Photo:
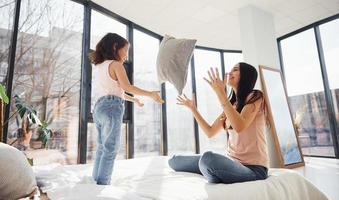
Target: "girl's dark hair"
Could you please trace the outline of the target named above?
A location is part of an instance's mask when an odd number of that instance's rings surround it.
[[[254,87],[257,80],[258,75],[257,70],[251,65],[240,61],[239,66],[240,74],[240,78],[237,89],[237,95],[232,89],[230,96],[230,101],[232,105],[236,104],[236,110],[240,113],[245,105],[253,103],[259,99],[264,97],[262,92],[258,90],[254,90]],[[252,95],[249,97],[250,93]]]
[[[91,52],[89,55],[90,61],[94,64],[99,64],[105,61],[106,60],[116,60],[118,61],[122,59],[119,57],[118,50],[119,50],[125,46],[128,42],[126,39],[115,33],[108,33],[97,43],[95,51]]]

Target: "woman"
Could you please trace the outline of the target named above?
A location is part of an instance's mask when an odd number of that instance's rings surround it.
[[[126,100],[137,103],[140,107],[144,104],[132,96],[125,95],[125,91],[137,95],[145,96],[149,97],[158,103],[163,103],[158,91],[146,91],[130,84],[124,68],[123,63],[128,58],[128,52],[129,44],[127,40],[115,33],[108,33],[102,38],[96,46],[96,50],[90,54],[90,60],[95,65],[93,68],[93,78],[92,82],[93,100],[95,103],[93,113],[93,117],[96,127],[98,135],[97,140],[97,149],[92,176],[98,185],[106,185],[110,184],[112,171],[113,171],[114,160],[118,152],[120,141],[120,137],[122,121],[124,110],[124,100]]]
[[[265,125],[264,104],[262,92],[254,89],[257,78],[257,72],[254,67],[246,63],[238,63],[232,69],[230,73],[225,75],[224,81],[220,80],[218,69],[208,71],[209,79],[204,78],[212,88],[216,94],[220,103],[223,112],[214,122],[212,125],[208,124],[198,111],[193,100],[188,99],[185,95],[177,98],[178,104],[186,106],[190,109],[199,125],[209,138],[214,136],[223,128],[228,130],[229,134],[227,156],[225,156],[208,151],[201,155],[191,156],[174,156],[169,161],[170,167],[177,171],[191,172],[201,174],[211,183],[232,183],[248,181],[261,180],[267,178],[267,164],[268,160],[267,151],[267,147],[264,133]],[[232,88],[231,94],[229,99],[227,98],[226,83]]]

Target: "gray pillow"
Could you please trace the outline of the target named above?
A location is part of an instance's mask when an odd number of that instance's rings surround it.
[[[6,144],[0,142],[0,199],[17,199],[29,196],[31,194],[35,191],[36,187],[36,182],[34,174],[32,169],[23,153],[17,149],[13,147]]]
[[[197,40],[193,39],[176,39],[168,35],[165,35],[159,47],[159,50],[157,58],[157,72],[158,78],[160,83],[168,82],[172,83],[177,90],[179,94],[182,94],[183,89],[185,86],[187,80],[188,66],[190,60],[193,54],[193,51]]]

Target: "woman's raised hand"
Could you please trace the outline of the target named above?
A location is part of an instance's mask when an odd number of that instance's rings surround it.
[[[182,95],[180,97],[180,94],[177,98],[177,103],[178,105],[182,105],[188,107],[189,109],[193,109],[196,108],[195,100],[195,96],[193,93],[192,98],[193,99],[186,98],[188,97],[184,94]]]
[[[212,88],[216,93],[225,92],[226,92],[225,90],[227,82],[227,74],[225,74],[225,76],[224,80],[221,80],[219,74],[219,72],[217,68],[215,68],[215,70],[212,68],[210,68],[210,70],[208,72],[209,79],[208,79],[204,77],[204,79]]]
[[[225,93],[228,94],[227,86],[229,77],[229,73],[225,73],[223,82],[224,84]]]

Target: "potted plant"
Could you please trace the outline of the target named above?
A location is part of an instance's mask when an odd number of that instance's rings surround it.
[[[26,150],[28,146],[32,136],[33,129],[37,129],[39,136],[38,140],[42,142],[43,147],[45,147],[48,140],[51,136],[52,132],[48,127],[47,122],[41,122],[37,115],[37,111],[30,105],[26,103],[17,95],[14,95],[14,101],[16,110],[1,126],[1,136],[3,131],[3,126],[8,123],[10,119],[18,115],[20,116],[21,120],[21,128],[18,129],[18,136],[15,140],[10,143],[10,145],[15,145],[20,150]],[[6,97],[1,97],[5,103],[8,103],[8,96],[4,93]],[[0,96],[1,94],[1,85],[0,87]]]
[[[32,126],[37,126],[38,128],[39,137],[38,140],[42,141],[43,146],[45,147],[48,140],[51,136],[52,132],[48,127],[48,124],[45,122],[41,122],[37,116],[37,112],[32,106],[27,104],[17,95],[14,96],[14,102],[16,107],[16,111],[9,117],[6,122],[3,122],[3,105],[9,103],[9,99],[6,93],[5,87],[0,83],[0,142],[3,142],[3,126],[8,123],[11,118],[19,114],[22,120],[21,124],[21,128],[18,129],[18,138],[9,144],[12,145],[19,140],[21,141],[15,146],[20,150],[26,150],[25,146],[28,146],[32,136]],[[33,158],[27,158],[28,162],[33,166]]]
[[[42,146],[45,147],[48,140],[51,136],[52,131],[48,128],[48,126],[46,122],[41,122],[37,115],[37,111],[35,110],[33,106],[26,103],[17,95],[15,95],[14,98],[15,105],[17,109],[15,113],[14,112],[5,123],[6,123],[10,120],[9,119],[18,114],[19,114],[22,120],[22,126],[18,131],[20,137],[17,139],[23,139],[23,142],[29,142],[32,136],[32,131],[36,128],[39,135],[38,140],[42,142]]]

